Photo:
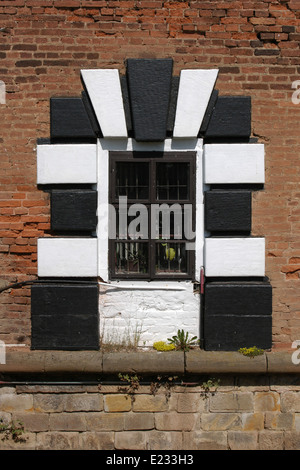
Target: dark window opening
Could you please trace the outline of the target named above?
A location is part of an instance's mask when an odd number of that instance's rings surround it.
[[[196,240],[190,240],[188,234],[195,231],[195,153],[189,152],[166,152],[157,160],[155,152],[142,153],[139,158],[139,152],[116,152],[110,152],[110,167],[109,202],[115,222],[110,221],[115,230],[109,241],[109,260],[110,278],[115,279],[129,278],[136,279],[194,279],[194,250],[186,248]]]

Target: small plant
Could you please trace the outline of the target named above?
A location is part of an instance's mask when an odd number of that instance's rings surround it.
[[[168,338],[168,341],[175,346],[175,349],[185,351],[189,351],[190,348],[199,344],[199,339],[198,341],[197,336],[193,336],[192,338],[189,338],[189,334],[188,332],[184,332],[183,328],[182,330],[178,330],[177,335],[173,336],[172,338]]]
[[[167,344],[166,342],[162,341],[158,341],[153,344],[153,348],[157,350],[158,351],[169,351],[174,350],[176,349],[174,344]]]
[[[264,353],[264,350],[256,347],[257,346],[252,346],[254,347],[245,348],[247,347],[241,348],[237,351],[245,356],[252,358],[256,356],[261,355]]]
[[[10,436],[15,442],[22,442],[23,440],[21,436],[25,432],[24,428],[23,423],[19,421],[15,422],[13,421],[10,423],[4,423],[2,419],[0,419],[0,434],[2,434],[1,438],[4,440],[9,439]]]
[[[139,388],[139,377],[136,375],[123,374],[119,373],[118,376],[120,380],[121,381],[126,383],[128,385],[123,389],[121,389],[119,390],[132,395],[133,395],[135,391]]]
[[[178,380],[178,376],[169,376],[165,377],[157,376],[157,380],[152,382],[151,383],[150,388],[150,392],[152,395],[156,395],[156,394],[161,387],[164,387],[166,399],[168,400],[171,395],[171,387],[175,385],[175,382],[177,378]]]
[[[220,384],[220,380],[219,379],[217,380],[213,378],[208,380],[207,381],[202,383],[202,387],[206,396],[208,394],[208,392],[212,391],[213,388],[215,392],[217,388],[218,388]]]

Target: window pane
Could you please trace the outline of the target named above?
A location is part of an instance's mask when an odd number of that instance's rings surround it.
[[[136,240],[140,239],[143,240],[148,240],[148,210],[146,206],[142,204],[135,204],[131,206],[131,209],[136,207],[135,211],[135,215],[128,214],[128,208],[123,208],[115,207],[116,229],[116,234],[114,238],[122,240],[129,240],[127,239]]]
[[[128,199],[148,199],[149,195],[149,164],[146,162],[116,162],[116,199],[120,196],[127,196]]]
[[[187,273],[187,258],[186,254],[185,243],[156,243],[156,274],[173,273]]]
[[[117,242],[115,245],[115,274],[133,274],[135,273],[144,274],[148,273],[148,243],[139,243],[133,242],[123,243]]]
[[[176,203],[172,204],[163,203],[156,206],[159,206],[157,210],[152,209],[153,227],[155,222],[156,234],[155,239],[175,239],[180,240],[184,239],[184,213],[183,208],[180,204]]]
[[[189,182],[190,164],[187,162],[169,162],[167,163],[157,163],[156,170],[156,196],[157,200],[189,200]]]

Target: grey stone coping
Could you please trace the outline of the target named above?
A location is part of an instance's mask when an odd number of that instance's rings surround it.
[[[251,358],[244,356],[238,352],[214,352],[199,350],[192,350],[186,353],[179,351],[164,352],[150,351],[126,352],[78,351],[22,351],[6,351],[6,364],[0,364],[0,374],[46,374],[65,373],[114,375],[120,373],[135,373],[143,375],[170,374],[234,374],[291,374],[300,373],[300,365],[292,363],[292,351],[266,352],[262,355]]]

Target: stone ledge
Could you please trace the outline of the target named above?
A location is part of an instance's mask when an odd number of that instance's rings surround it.
[[[237,352],[215,352],[199,350],[192,350],[186,353],[180,351],[164,352],[151,351],[129,352],[75,351],[19,351],[6,351],[6,364],[0,364],[0,374],[57,374],[62,373],[83,374],[95,374],[114,375],[120,373],[135,373],[143,375],[172,374],[184,375],[203,374],[289,374],[300,373],[300,365],[292,364],[292,351],[266,352],[262,355],[250,359]]]

